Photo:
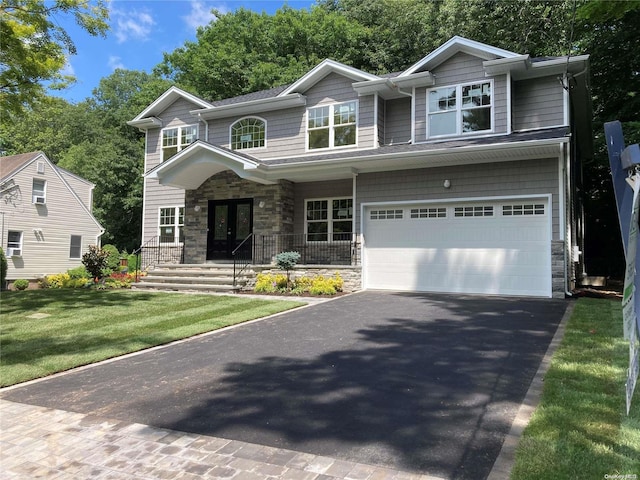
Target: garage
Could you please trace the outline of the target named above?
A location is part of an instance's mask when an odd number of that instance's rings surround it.
[[[537,198],[512,198],[489,201],[462,200],[446,203],[422,202],[410,203],[406,202],[363,205],[363,282],[364,288],[409,291],[536,296],[551,297],[551,215],[548,196]]]

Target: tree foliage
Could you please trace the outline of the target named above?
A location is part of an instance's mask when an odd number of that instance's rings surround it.
[[[108,28],[108,9],[104,0],[98,0],[91,3],[84,0],[0,0],[0,103],[2,116],[21,111],[22,107],[29,104],[44,94],[43,83],[50,82],[49,88],[62,88],[72,82],[73,77],[61,73],[67,61],[67,55],[73,55],[77,52],[74,42],[56,19],[61,15],[72,15],[80,26],[91,35],[104,35]]]

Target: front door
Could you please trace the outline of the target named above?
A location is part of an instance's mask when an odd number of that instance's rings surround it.
[[[252,231],[252,221],[253,199],[234,199],[232,200],[210,200],[208,204],[209,208],[208,217],[207,260],[225,260],[233,258],[232,253]]]

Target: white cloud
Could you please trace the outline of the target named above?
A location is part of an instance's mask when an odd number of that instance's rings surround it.
[[[121,60],[121,58],[117,56],[113,55],[110,55],[108,61],[108,65],[111,69],[115,71],[117,69],[124,69],[125,67]]]
[[[142,41],[148,40],[153,31],[153,27],[156,23],[153,17],[148,11],[128,10],[128,11],[112,9],[110,15],[113,22],[112,27],[118,43],[123,43],[131,39]]]
[[[221,13],[227,13],[228,9],[222,4],[216,5],[206,4],[205,1],[199,0],[190,1],[191,10],[188,15],[181,17],[184,21],[190,30],[196,30],[198,27],[207,25],[211,22],[216,20],[217,17],[211,12],[212,9],[216,9]]]

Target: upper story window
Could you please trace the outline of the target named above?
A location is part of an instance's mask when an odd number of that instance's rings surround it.
[[[312,108],[308,109],[307,115],[308,119],[307,124],[307,131],[308,141],[307,145],[309,150],[347,146],[356,144],[357,120],[357,114],[358,104],[356,100],[342,103]]]
[[[191,125],[187,126],[167,128],[167,129],[162,130],[162,162],[168,159],[197,139],[198,131],[197,125]]]
[[[82,236],[78,235],[70,235],[70,245],[69,258],[74,259],[80,259],[82,256]]]
[[[492,131],[492,85],[490,81],[437,88],[428,91],[428,120],[428,136],[433,137],[462,134],[471,132]]]
[[[42,179],[33,179],[32,188],[32,203],[37,204],[46,204],[46,181]]]
[[[232,149],[235,150],[257,148],[265,147],[266,131],[266,122],[260,118],[252,117],[244,118],[234,123],[231,127],[230,137],[231,135],[230,144]]]

